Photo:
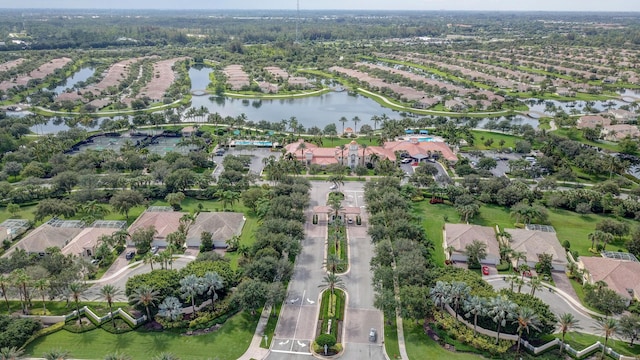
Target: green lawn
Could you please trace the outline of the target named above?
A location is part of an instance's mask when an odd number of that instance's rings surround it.
[[[515,143],[523,139],[521,138],[506,134],[494,132],[474,130],[472,132],[474,136],[474,146],[470,147],[463,147],[462,150],[499,150],[509,148],[515,148]],[[484,145],[484,142],[489,139],[493,139],[493,144],[488,147]],[[504,144],[501,148],[500,143],[501,140],[504,140]]]
[[[583,135],[582,131],[569,129],[559,129],[553,132],[553,133],[585,144],[598,147],[607,150],[615,152],[619,151],[619,148],[617,144],[611,142],[601,141],[596,142],[585,139]]]
[[[216,358],[222,360],[234,360],[238,358],[245,352],[249,345],[258,322],[259,316],[252,317],[246,313],[241,313],[232,317],[218,331],[198,336],[185,336],[171,331],[155,332],[134,331],[119,335],[115,335],[99,329],[80,334],[71,333],[64,330],[55,333],[38,339],[29,344],[25,350],[25,354],[40,357],[44,352],[54,349],[68,350],[73,358],[94,359],[101,359],[107,354],[117,351],[128,355],[135,359],[147,359],[161,352],[169,352],[177,355],[183,360],[196,360]]]
[[[388,325],[386,319],[384,323],[384,340],[385,350],[389,359],[399,359],[400,355],[398,339],[397,330],[396,320],[395,317],[391,320],[393,321],[392,325]]]
[[[589,250],[591,243],[588,239],[588,234],[594,231],[597,223],[601,220],[612,217],[599,214],[581,215],[567,210],[559,209],[548,209],[548,223],[554,227],[558,238],[561,243],[567,239],[571,245],[571,250],[577,250],[580,256],[591,256]],[[442,245],[442,230],[446,217],[450,223],[460,223],[460,217],[454,207],[447,204],[430,204],[428,198],[416,204],[413,213],[423,220],[422,224],[425,230],[427,237],[433,241],[435,246],[433,257],[436,264],[441,264],[445,261]],[[502,228],[514,228],[514,220],[511,216],[508,208],[495,205],[483,205],[480,209],[480,213],[470,220],[471,224],[486,226],[493,226],[498,225]],[[618,239],[607,245],[607,249],[612,250],[624,249],[624,239]],[[634,229],[633,221],[625,219],[616,219],[627,223]]]
[[[452,352],[445,349],[440,346],[425,333],[421,324],[416,324],[416,322],[412,320],[406,320],[403,324],[404,330],[406,349],[409,359],[413,360],[432,359],[462,360],[483,359],[483,357],[477,355],[459,352]]]
[[[30,205],[28,206],[20,207],[20,211],[14,215],[10,214],[5,207],[0,207],[0,223],[10,218],[16,218],[20,219],[33,220],[34,216],[33,212],[35,211],[36,207],[35,205]]]
[[[581,350],[593,344],[597,341],[604,343],[604,337],[597,336],[578,332],[571,332],[566,334],[565,341],[575,349],[577,350]],[[640,355],[640,345],[631,346],[625,341],[610,339],[607,345],[622,355],[634,357]],[[554,334],[554,337],[561,338],[561,334]]]
[[[47,315],[53,315],[57,316],[62,315],[66,315],[75,310],[75,303],[71,302],[67,305],[66,301],[45,301],[47,311]],[[88,306],[96,315],[101,316],[106,315],[109,311],[108,306],[106,302],[99,302],[79,301],[79,307]],[[43,309],[41,297],[37,296],[32,296],[32,305],[30,309],[31,314],[35,315],[39,315],[43,313]],[[9,305],[12,313],[15,313],[21,311],[21,305],[19,301],[9,301]],[[125,310],[132,310],[128,303],[116,302],[112,304],[114,311],[119,307]],[[0,313],[6,313],[6,304],[4,298],[0,304]]]

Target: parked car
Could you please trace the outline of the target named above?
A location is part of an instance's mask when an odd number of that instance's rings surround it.
[[[157,253],[159,249],[158,246],[152,246],[150,250],[151,252],[151,253],[155,254]]]
[[[403,164],[406,164],[412,162],[412,159],[410,158],[405,158],[401,160],[402,165]]]
[[[376,342],[377,338],[377,333],[375,328],[371,328],[370,330],[369,337],[369,341],[372,342]]]
[[[487,266],[482,266],[482,271],[483,275],[489,275],[489,267]]]
[[[348,224],[353,224],[354,220],[353,222],[353,218],[348,218]]]
[[[524,272],[523,270],[523,275],[526,277],[532,277],[532,274],[530,270],[525,270]]]
[[[127,252],[125,256],[126,260],[130,260],[134,258],[135,256],[135,251],[131,251]]]
[[[330,186],[329,189],[332,190],[336,190],[337,188],[338,187],[334,184]]]

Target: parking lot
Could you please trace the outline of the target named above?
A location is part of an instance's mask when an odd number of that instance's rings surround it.
[[[280,152],[274,152],[269,148],[253,148],[249,149],[241,148],[230,148],[225,151],[223,155],[217,156],[213,152],[212,156],[212,160],[216,162],[217,166],[212,175],[214,177],[218,177],[224,169],[222,163],[225,156],[230,155],[247,155],[251,156],[251,162],[249,166],[249,170],[251,173],[259,175],[262,171],[264,166],[263,160],[271,155],[280,156]]]
[[[497,166],[493,169],[491,171],[492,174],[497,177],[504,176],[509,170],[509,166],[508,161],[522,159],[522,155],[513,153],[500,153],[493,151],[483,151],[484,156],[493,158],[497,160]],[[480,157],[472,155],[468,153],[459,153],[464,157],[475,163],[479,161]]]

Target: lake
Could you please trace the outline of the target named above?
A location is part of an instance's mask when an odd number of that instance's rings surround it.
[[[68,78],[61,84],[52,90],[57,96],[69,89],[73,88],[77,83],[86,81],[90,77],[94,74],[95,70],[94,68],[86,67],[88,68],[83,68],[78,71]]]

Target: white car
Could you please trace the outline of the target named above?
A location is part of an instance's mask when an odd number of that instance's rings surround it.
[[[329,189],[332,190],[336,190],[337,188],[338,187],[334,184],[330,186]]]

